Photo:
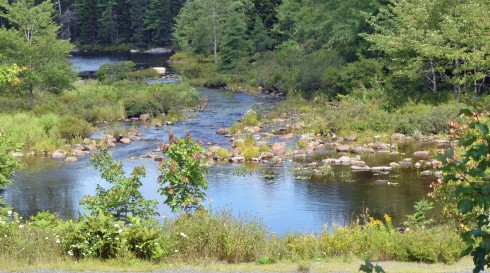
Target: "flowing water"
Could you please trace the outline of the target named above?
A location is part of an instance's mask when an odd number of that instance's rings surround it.
[[[206,205],[214,210],[231,209],[234,214],[261,219],[271,231],[280,234],[288,232],[313,232],[322,231],[326,225],[330,227],[350,221],[365,207],[369,208],[371,214],[379,217],[386,213],[393,217],[396,224],[404,221],[404,216],[413,212],[413,204],[424,197],[430,190],[429,185],[435,178],[422,178],[413,170],[404,170],[386,175],[375,175],[371,173],[351,173],[349,167],[334,167],[338,177],[334,179],[326,178],[298,179],[292,170],[295,165],[302,163],[291,161],[280,165],[247,164],[252,171],[243,171],[242,165],[224,164],[211,167],[207,176],[209,183]],[[172,131],[180,137],[184,136],[186,131],[190,131],[193,138],[204,143],[212,142],[225,147],[229,147],[229,139],[215,133],[218,128],[229,127],[249,109],[263,109],[280,101],[275,97],[263,95],[255,97],[248,94],[213,89],[199,88],[200,95],[208,97],[209,101],[207,111],[162,129],[140,127],[144,135],[142,140],[126,145],[120,144],[111,150],[115,159],[123,162],[125,170],[129,172],[136,166],[146,166],[147,174],[143,181],[142,192],[146,198],[160,200],[159,210],[161,217],[172,217],[170,209],[162,204],[163,199],[157,192],[158,163],[151,159],[134,159],[151,152],[167,139],[168,132]],[[57,212],[64,218],[77,217],[81,212],[78,203],[83,196],[95,193],[96,184],[107,185],[89,162],[87,156],[72,164],[44,158],[25,158],[25,168],[19,171],[5,193],[5,200],[22,215],[27,216],[46,210]],[[371,166],[379,166],[402,160],[403,155],[392,157],[382,154],[361,157]],[[400,147],[400,152],[410,154],[415,150],[426,148],[424,144],[413,144],[405,147]],[[329,156],[334,157],[339,156],[332,152],[307,159],[307,161]],[[77,62],[84,64],[83,58]],[[386,181],[397,184],[388,185]]]

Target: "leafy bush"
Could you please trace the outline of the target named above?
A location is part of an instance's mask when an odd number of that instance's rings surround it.
[[[158,192],[166,197],[165,203],[175,212],[181,210],[188,212],[199,207],[200,203],[204,200],[205,193],[204,191],[208,185],[205,175],[208,170],[204,167],[205,159],[202,155],[203,151],[202,145],[193,141],[188,131],[185,139],[178,139],[171,133],[169,133],[169,143],[162,146],[161,150],[167,159],[162,161],[159,167],[161,174],[158,181],[160,185]]]
[[[93,128],[90,124],[83,120],[75,117],[69,116],[61,117],[57,125],[58,131],[62,138],[68,140],[73,139],[78,137],[83,138],[87,137],[93,132]]]
[[[99,81],[106,82],[113,82],[123,80],[128,78],[130,73],[134,71],[135,67],[135,63],[131,61],[123,61],[125,62],[105,64],[100,67],[96,72],[96,76]]]
[[[203,86],[209,88],[223,88],[227,86],[227,80],[224,76],[220,75],[209,79],[205,82],[204,82]]]
[[[141,178],[145,176],[146,172],[145,167],[136,167],[132,172],[130,177],[126,177],[122,167],[122,162],[112,160],[112,156],[107,149],[102,149],[91,156],[91,161],[96,169],[100,169],[102,178],[114,186],[107,190],[98,185],[96,189],[96,195],[84,197],[80,204],[91,212],[89,213],[96,217],[102,214],[108,214],[118,221],[129,223],[130,217],[139,217],[143,219],[147,219],[158,214],[156,211],[157,202],[153,200],[145,200],[139,190],[142,185]]]

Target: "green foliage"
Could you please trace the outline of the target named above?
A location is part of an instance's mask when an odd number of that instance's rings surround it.
[[[226,21],[227,23],[222,40],[222,44],[220,50],[220,64],[219,62],[220,69],[225,70],[231,71],[235,69],[243,60],[247,56],[250,49],[250,45],[246,35],[247,30],[243,15],[236,11],[230,13]]]
[[[213,88],[217,89],[219,88],[223,88],[227,86],[227,80],[224,76],[220,75],[217,76],[209,79],[207,81],[203,83],[203,86],[209,88]]]
[[[135,63],[131,61],[125,61],[118,63],[111,63],[102,65],[96,72],[97,79],[101,81],[110,83],[113,82],[122,80],[127,79],[130,73],[134,71],[135,67]]]
[[[261,265],[273,264],[277,262],[276,261],[270,257],[266,256],[262,257],[261,256],[258,260],[257,258],[256,264]]]
[[[5,135],[0,129],[0,191],[7,185],[11,183],[10,179],[14,174],[15,169],[19,167],[18,161],[12,156],[12,152],[17,151],[20,147],[20,145],[15,143],[5,136]],[[2,202],[0,202],[0,205],[2,205]]]
[[[440,168],[444,173],[442,181],[444,186],[454,186],[454,194],[456,198],[457,206],[458,211],[464,215],[470,215],[467,231],[463,231],[461,235],[468,247],[463,253],[472,255],[475,266],[474,272],[479,272],[490,265],[489,259],[490,253],[490,248],[488,247],[490,239],[490,233],[488,230],[489,220],[487,212],[490,207],[490,201],[488,194],[490,179],[488,172],[488,156],[490,149],[490,134],[489,127],[490,121],[485,113],[472,112],[467,109],[463,109],[460,113],[466,117],[463,124],[453,123],[456,133],[460,138],[458,145],[460,150],[446,150],[444,155],[440,158],[444,166]]]
[[[7,84],[12,84],[14,85],[19,83],[19,78],[18,80],[17,76],[22,70],[20,67],[15,64],[11,64],[13,65],[0,65],[0,86]]]
[[[426,228],[434,222],[434,220],[430,218],[427,218],[427,214],[432,208],[433,210],[433,204],[425,199],[415,203],[414,207],[415,211],[415,213],[407,216],[407,221],[404,222],[404,225],[409,228],[412,229]]]
[[[68,41],[56,39],[59,28],[53,20],[54,7],[51,1],[44,1],[37,5],[34,0],[19,0],[11,4],[3,3],[1,7],[6,11],[1,16],[7,20],[12,27],[11,29],[0,28],[0,50],[2,54],[0,57],[0,63],[11,65],[16,64],[24,69],[18,76],[20,83],[16,85],[16,89],[29,95],[31,111],[34,107],[34,92],[43,91],[59,92],[70,85],[75,76],[67,57],[72,47]]]
[[[377,264],[375,265],[374,265],[370,262],[369,261],[365,261],[365,264],[361,265],[359,269],[359,271],[361,271],[367,273],[374,273],[372,272],[379,273],[385,273],[385,272],[381,266]]]
[[[143,219],[147,219],[158,214],[156,210],[157,201],[153,200],[145,200],[139,190],[142,185],[141,179],[146,175],[146,171],[144,167],[136,167],[132,172],[130,177],[126,177],[122,167],[122,163],[112,159],[112,156],[107,149],[102,149],[91,156],[91,160],[95,168],[100,170],[102,178],[113,186],[107,190],[97,185],[95,196],[86,196],[80,203],[84,208],[89,210],[91,214],[95,217],[105,214],[109,215],[118,221],[122,221],[128,224],[130,217],[138,217]]]
[[[205,196],[204,190],[207,189],[207,182],[205,176],[207,170],[203,165],[206,159],[202,156],[203,150],[201,145],[193,141],[188,131],[186,138],[178,139],[171,133],[169,133],[169,143],[162,146],[162,153],[168,158],[161,162],[159,169],[162,173],[159,178],[159,182],[160,186],[158,192],[166,197],[165,203],[175,212],[181,210],[188,212],[199,207]]]

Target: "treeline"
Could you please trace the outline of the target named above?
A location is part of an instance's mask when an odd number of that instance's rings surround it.
[[[391,108],[410,100],[418,101],[425,100],[441,101],[461,98],[461,94],[479,96],[488,92],[490,65],[490,50],[489,46],[490,18],[489,2],[485,0],[471,0],[467,1],[447,0],[438,1],[422,0],[399,1],[377,0],[299,0],[265,1],[240,0],[236,1],[214,0],[188,0],[176,20],[174,39],[176,48],[188,53],[213,57],[213,61],[218,64],[219,79],[213,79],[213,83],[226,84],[230,83],[247,84],[281,92],[300,92],[306,95],[321,94],[334,98],[340,95],[352,95],[364,99],[385,99],[386,107]],[[223,79],[222,74],[229,74]]]
[[[92,46],[96,45],[109,46],[125,45],[144,48],[155,46],[170,46],[172,42],[171,33],[175,18],[186,0],[53,0],[53,4],[56,11],[55,19],[60,26],[60,38],[69,40],[82,46]],[[0,26],[8,26],[8,22],[0,18]],[[36,0],[35,4],[41,4],[42,0]]]

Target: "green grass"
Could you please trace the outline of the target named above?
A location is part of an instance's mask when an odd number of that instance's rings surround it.
[[[165,267],[177,263],[186,265],[219,264],[223,262],[237,264],[245,263],[262,264],[276,261],[278,265],[293,263],[297,266],[301,263],[310,264],[312,272],[316,270],[315,262],[327,263],[341,259],[348,262],[354,260],[390,261],[456,264],[459,259],[459,254],[464,247],[455,229],[447,226],[438,226],[425,230],[417,230],[401,233],[394,231],[388,216],[384,221],[372,219],[365,225],[354,224],[315,234],[290,234],[279,236],[268,232],[261,220],[248,216],[235,216],[228,211],[213,213],[200,212],[193,214],[182,214],[174,219],[166,220],[163,226],[157,222],[133,221],[131,226],[125,226],[106,217],[64,221],[45,213],[31,221],[25,222],[17,217],[12,221],[0,224],[0,262],[0,270],[4,269],[8,270],[41,266],[47,268],[63,267],[77,262],[87,264],[85,269],[102,266],[101,257],[108,258],[108,264],[120,260],[120,266],[139,264],[152,269],[151,262],[156,263],[163,262]]]

